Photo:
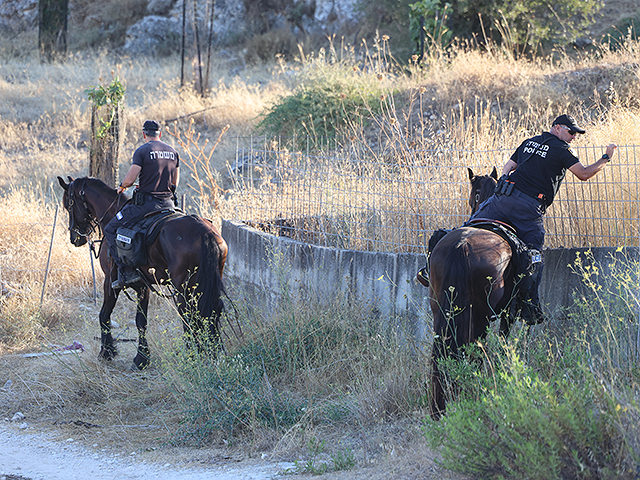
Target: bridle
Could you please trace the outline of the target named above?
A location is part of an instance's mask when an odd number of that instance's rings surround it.
[[[481,189],[479,188],[478,187],[475,191],[475,196],[474,203],[472,207],[472,214],[475,213],[478,207],[480,200]]]
[[[69,214],[69,231],[78,238],[84,238],[85,242],[79,244],[88,243],[96,259],[99,255],[100,250],[96,251],[95,244],[97,243],[102,249],[103,238],[94,241],[91,237],[96,230],[102,232],[101,225],[104,218],[115,204],[119,202],[121,195],[117,195],[100,218],[97,218],[90,208],[85,196],[84,185],[78,187],[78,193],[72,184],[76,181],[71,181],[67,187],[68,201],[67,209]],[[78,222],[76,216],[76,205],[81,207],[84,211],[82,213],[82,222]],[[72,244],[79,246],[77,242],[72,239]],[[84,223],[85,228],[81,228],[81,223]]]
[[[84,237],[88,240],[93,233],[99,226],[99,222],[91,212],[88,205],[85,197],[85,193],[82,187],[78,193],[78,198],[76,198],[76,193],[73,187],[74,182],[70,182],[68,189],[68,197],[69,199],[67,208],[70,217],[69,230],[79,236]],[[84,208],[84,213],[82,217],[83,222],[89,226],[81,231],[80,224],[76,219],[75,208],[76,203]]]
[[[488,193],[485,193],[486,197],[487,198],[483,198],[483,192],[488,189],[483,188],[485,182],[481,180],[484,177],[475,177],[478,179],[474,183],[479,186],[472,192],[473,203],[470,205],[472,210],[472,216],[476,211],[480,203],[490,196],[493,192],[493,188]],[[490,186],[495,187],[495,182]]]

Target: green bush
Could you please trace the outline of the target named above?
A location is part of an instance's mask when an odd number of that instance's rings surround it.
[[[264,134],[288,136],[298,133],[303,133],[313,138],[324,137],[333,137],[339,132],[344,132],[350,124],[358,124],[372,113],[380,111],[379,102],[380,91],[375,88],[364,92],[359,84],[340,79],[318,78],[303,84],[293,94],[283,98],[276,104],[271,107],[260,122],[259,127]]]
[[[332,137],[361,131],[361,127],[381,112],[385,105],[385,98],[395,92],[394,82],[393,62],[386,54],[387,47],[385,37],[380,41],[376,41],[373,48],[374,54],[367,52],[359,57],[354,51],[347,48],[338,53],[331,44],[328,54],[322,48],[317,58],[303,59],[303,69],[299,76],[299,83],[292,94],[282,97],[264,113],[258,127],[263,134],[271,136],[291,136],[295,134],[307,135],[317,142],[320,137]]]
[[[472,375],[463,379],[458,377],[462,390],[458,399],[451,404],[446,417],[442,422],[427,421],[425,430],[431,446],[442,446],[443,465],[449,469],[483,478],[518,478],[537,479],[614,477],[618,469],[618,454],[624,442],[617,434],[612,424],[614,412],[606,398],[599,394],[593,378],[585,369],[587,360],[578,353],[563,353],[565,369],[552,369],[551,377],[545,378],[525,362],[512,347],[504,344],[493,360],[494,375],[488,376]]]
[[[215,432],[221,432],[226,435],[231,436],[243,430],[254,430],[261,427],[278,429],[287,428],[299,421],[303,413],[303,405],[291,396],[273,386],[264,372],[261,364],[245,360],[241,355],[223,356],[214,361],[207,355],[191,349],[181,349],[177,355],[175,367],[169,380],[181,399],[182,411],[183,438],[195,438],[201,442]]]

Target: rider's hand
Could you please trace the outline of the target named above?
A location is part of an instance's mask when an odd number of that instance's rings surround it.
[[[117,194],[121,194],[125,189],[122,185],[121,183],[117,188]]]
[[[612,158],[614,154],[616,149],[617,149],[617,145],[613,144],[611,144],[607,146],[606,152],[610,159]]]

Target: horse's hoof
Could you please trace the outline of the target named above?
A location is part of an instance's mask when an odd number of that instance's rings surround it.
[[[117,355],[118,353],[116,348],[112,347],[102,347],[99,354],[99,359],[101,360],[110,361],[114,359]]]
[[[150,365],[150,361],[149,358],[141,355],[137,355],[134,359],[132,365],[132,371],[141,371],[145,369]]]

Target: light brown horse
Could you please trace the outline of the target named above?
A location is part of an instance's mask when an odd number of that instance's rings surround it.
[[[149,347],[146,339],[147,313],[151,286],[158,284],[168,285],[173,292],[173,300],[182,319],[185,332],[193,332],[197,343],[199,332],[204,332],[213,345],[218,346],[220,341],[220,315],[224,307],[222,298],[224,291],[222,276],[228,249],[225,241],[211,222],[189,214],[167,220],[163,225],[155,241],[148,247],[147,264],[139,268],[143,276],[143,281],[131,287],[136,291],[138,298],[136,320],[138,331],[138,349],[133,362],[136,368],[142,369],[149,365]],[[64,189],[63,204],[69,215],[70,242],[75,246],[82,246],[88,242],[92,233],[102,230],[129,199],[125,194],[119,194],[100,180],[93,178],[68,179],[68,183],[58,176],[59,185]],[[100,265],[104,273],[104,298],[99,317],[101,336],[100,359],[110,360],[118,354],[112,335],[110,317],[116,303],[120,290],[113,291],[111,285],[117,276],[117,268],[108,253],[107,245],[101,242],[99,252]]]
[[[515,268],[512,262],[512,251],[508,242],[499,235],[488,230],[472,227],[460,227],[446,234],[436,245],[429,257],[429,286],[430,304],[433,315],[434,342],[432,356],[432,388],[431,415],[437,419],[445,412],[446,398],[441,360],[459,355],[460,348],[486,336],[488,327],[493,318],[501,317],[500,331],[507,336],[513,317],[503,310],[509,306],[514,294],[514,282]],[[472,185],[469,203],[473,210],[493,193],[496,182],[495,168],[491,175],[476,177],[469,168],[469,177]]]

